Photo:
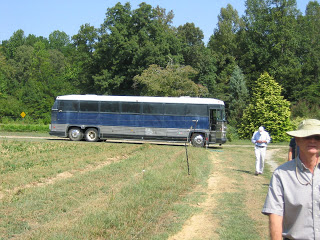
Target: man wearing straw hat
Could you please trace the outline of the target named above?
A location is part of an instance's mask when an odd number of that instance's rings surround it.
[[[270,182],[268,194],[263,208],[262,213],[269,216],[270,235],[272,240],[281,239],[307,239],[320,240],[320,168],[318,163],[319,159],[320,141],[320,121],[315,119],[308,119],[301,122],[297,130],[287,132],[288,135],[295,137],[296,142],[299,147],[299,155],[293,161],[289,161],[278,167],[274,172]]]

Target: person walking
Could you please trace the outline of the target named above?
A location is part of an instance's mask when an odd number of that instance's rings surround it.
[[[297,130],[287,132],[287,134],[295,138],[296,143],[299,147],[299,154],[293,161],[288,161],[280,166],[275,170],[271,179],[267,196],[261,213],[269,216],[270,235],[272,240],[289,239],[320,240],[320,169],[319,162],[320,140],[320,121],[316,119],[308,119],[301,122]]]
[[[288,159],[288,161],[290,161],[294,159],[299,153],[299,147],[296,146],[296,142],[294,137],[292,137],[289,144]]]
[[[255,175],[263,174],[265,157],[266,153],[267,144],[270,142],[270,137],[268,132],[266,131],[265,130],[263,126],[260,126],[257,132],[256,130],[253,135],[251,140],[255,145],[255,152],[256,162],[255,166],[256,170],[255,171]]]

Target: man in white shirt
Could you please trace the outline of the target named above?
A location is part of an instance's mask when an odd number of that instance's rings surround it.
[[[254,133],[251,140],[255,145],[256,166],[255,176],[263,173],[264,167],[264,163],[266,152],[267,145],[270,141],[270,137],[268,132],[265,131],[264,127],[260,126],[258,130],[259,131],[254,132]]]

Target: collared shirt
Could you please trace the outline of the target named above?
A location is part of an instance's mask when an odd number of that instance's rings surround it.
[[[261,131],[263,132],[255,131],[253,135],[251,140],[253,144],[254,143],[257,146],[266,147],[267,145],[270,141],[270,137],[268,132],[266,131]],[[258,143],[255,141],[259,141],[258,140],[268,141],[265,143]]]
[[[293,161],[289,161],[277,168],[274,172],[269,186],[269,190],[266,199],[262,212],[264,214],[270,214],[272,213],[283,217],[283,237],[294,239],[307,239],[320,240],[320,168],[319,163],[314,170],[314,174],[311,173],[300,160],[298,156]]]

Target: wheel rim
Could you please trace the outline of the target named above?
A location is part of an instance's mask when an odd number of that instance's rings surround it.
[[[202,135],[198,135],[194,138],[194,142],[199,145],[201,145],[202,144],[204,140]]]
[[[96,133],[94,131],[90,131],[88,134],[88,138],[91,140],[97,139],[96,138]]]
[[[80,130],[74,129],[71,131],[71,134],[72,138],[78,138],[80,135]]]

